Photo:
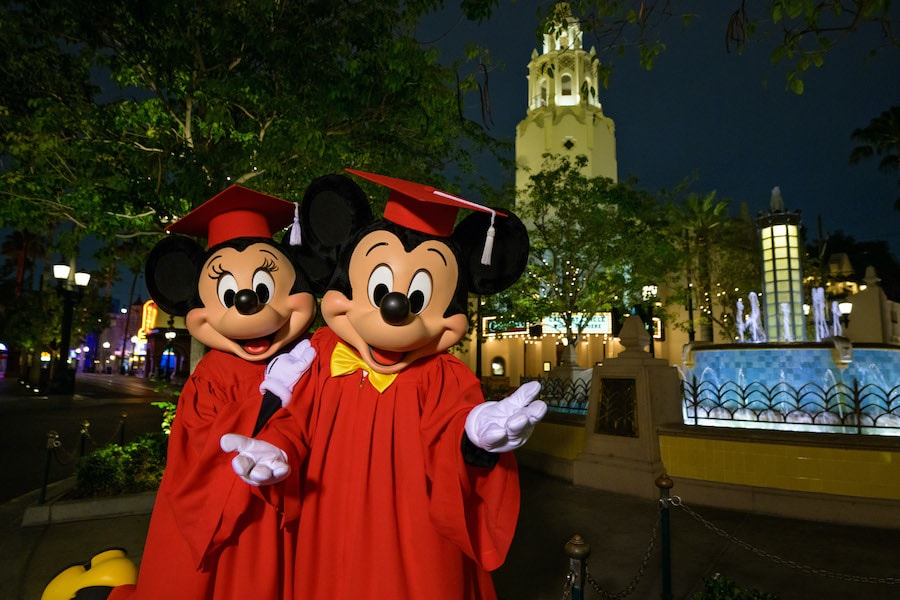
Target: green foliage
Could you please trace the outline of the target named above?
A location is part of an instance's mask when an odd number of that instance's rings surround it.
[[[165,224],[233,182],[296,199],[314,177],[350,166],[416,179],[430,177],[452,164],[471,170],[471,145],[490,148],[495,144],[483,127],[464,118],[463,103],[470,91],[479,92],[476,102],[484,102],[484,83],[456,76],[462,65],[442,66],[435,49],[415,39],[417,20],[442,4],[434,0],[358,3],[350,10],[340,3],[285,3],[272,0],[250,3],[244,1],[123,3],[115,0],[51,0],[47,2],[0,0],[0,156],[0,225],[53,232],[63,222],[73,226],[69,249],[87,234],[115,247],[118,239],[133,239],[132,253],[141,256]],[[497,0],[464,0],[464,14],[476,21],[488,18]]]
[[[663,212],[654,197],[627,184],[617,184],[603,177],[588,177],[581,172],[587,165],[587,157],[579,156],[572,160],[563,156],[545,155],[542,170],[530,176],[530,181],[519,200],[516,211],[528,227],[531,246],[527,271],[511,289],[489,300],[488,313],[497,315],[499,324],[510,326],[539,322],[545,315],[558,314],[565,324],[567,338],[574,343],[596,312],[615,308],[629,309],[641,301],[642,286],[649,284],[664,285],[671,275],[671,266],[675,261],[676,248],[658,233]]]
[[[877,117],[873,118],[866,127],[854,130],[851,135],[852,140],[857,144],[852,151],[850,157],[851,164],[856,164],[864,160],[880,158],[878,167],[881,172],[900,175],[900,106],[893,106]],[[900,210],[900,196],[894,203],[895,209]],[[900,176],[897,181],[900,185]]]
[[[778,600],[778,596],[772,593],[762,592],[755,589],[739,588],[734,581],[729,578],[716,573],[714,576],[704,578],[703,587],[702,591],[694,593],[689,600]]]
[[[177,401],[157,401],[150,404],[161,409],[163,413],[161,428],[165,435],[170,435],[171,431],[171,426],[176,414],[177,405]]]
[[[135,493],[154,490],[158,487],[165,467],[166,449],[168,437],[162,433],[144,435],[137,440],[124,446],[110,445],[95,451],[79,460],[76,467],[76,485],[74,493],[77,497],[112,496],[128,493]]]
[[[63,307],[63,300],[49,274],[45,272],[43,278],[44,283],[41,289],[33,291],[18,283],[18,259],[6,263],[4,268],[0,270],[0,337],[5,343],[28,352],[56,349],[60,336]],[[107,327],[111,308],[110,298],[100,295],[97,286],[89,286],[74,308],[71,335],[71,346],[76,347],[89,333],[98,333]],[[21,278],[28,283],[34,274],[31,270],[33,259],[20,256],[22,260]]]
[[[729,215],[729,201],[717,199],[715,191],[704,193],[690,192],[679,198],[681,191],[676,191],[667,206],[665,234],[679,249],[682,262],[677,266],[684,278],[679,285],[680,291],[674,298],[684,306],[691,304],[701,328],[699,340],[712,341],[715,326],[725,339],[734,339],[737,333],[734,308],[739,297],[746,300],[748,292],[758,287],[761,280],[759,262],[748,257],[759,256],[756,225],[746,213],[736,217]],[[676,324],[687,330],[691,323]]]

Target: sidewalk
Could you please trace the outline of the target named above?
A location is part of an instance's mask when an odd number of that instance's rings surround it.
[[[781,600],[846,600],[850,599],[885,600],[900,598],[900,584],[861,583],[859,579],[900,577],[900,529],[872,529],[777,518],[701,507],[696,500],[684,497],[683,502],[715,526],[735,537],[738,543],[715,534],[680,507],[670,509],[673,597],[682,600],[701,588],[703,577],[722,572],[742,587],[777,593]],[[581,534],[593,549],[587,562],[592,580],[607,593],[621,593],[637,575],[659,516],[658,503],[578,486],[526,469],[522,469],[522,507],[517,534],[506,564],[494,574],[498,592],[503,600],[560,600],[569,563],[564,551],[565,544],[575,533]],[[133,558],[140,559],[150,514],[143,514],[23,527],[20,522],[27,507],[37,502],[37,491],[0,506],[0,600],[37,600],[49,579],[66,566],[111,546],[125,547]],[[661,537],[657,535],[643,574],[628,597],[641,600],[661,598],[660,551]],[[588,586],[585,599],[603,597]],[[763,552],[776,556],[775,560],[759,554]],[[677,482],[672,495],[679,493]]]

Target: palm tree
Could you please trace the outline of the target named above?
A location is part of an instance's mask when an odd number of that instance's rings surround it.
[[[35,260],[43,255],[46,247],[44,239],[26,230],[12,232],[2,244],[0,251],[4,255],[11,257],[16,270],[14,295],[17,299],[22,294],[24,282],[31,278]]]
[[[700,339],[704,341],[713,341],[712,275],[713,270],[712,263],[713,250],[719,230],[723,228],[728,218],[727,212],[728,202],[716,199],[716,191],[701,195],[692,192],[685,198],[683,206],[675,210],[672,219],[675,229],[684,232],[685,249],[688,253],[687,260],[688,278],[691,289],[686,292],[692,295],[696,293],[699,304],[694,304],[692,297],[689,304],[700,306]],[[693,322],[688,326],[693,333]],[[694,284],[692,273],[697,277]]]
[[[850,139],[859,144],[851,153],[850,164],[856,164],[864,159],[868,159],[876,156],[880,157],[879,170],[886,173],[900,172],[900,106],[894,106],[872,120],[867,127],[853,131]],[[897,197],[894,205],[895,209],[900,210],[900,197]]]

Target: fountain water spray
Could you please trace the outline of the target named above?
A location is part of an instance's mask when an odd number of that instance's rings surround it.
[[[750,335],[752,343],[765,343],[767,339],[765,331],[762,325],[761,315],[758,296],[755,292],[750,292],[748,297],[750,302],[751,309],[748,326],[750,330]]]

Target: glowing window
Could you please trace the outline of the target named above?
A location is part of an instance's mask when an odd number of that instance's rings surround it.
[[[505,376],[505,360],[501,357],[494,357],[491,362],[491,374],[494,376]]]

